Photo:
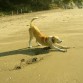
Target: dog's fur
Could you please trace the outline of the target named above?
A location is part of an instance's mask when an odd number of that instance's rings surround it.
[[[47,36],[40,32],[40,31],[33,23],[34,20],[38,18],[39,17],[35,17],[31,20],[30,24],[29,33],[30,34],[29,47],[29,48],[33,47],[31,46],[31,42],[34,36],[36,39],[37,44],[40,45],[40,44],[46,46],[50,47],[50,48],[64,52],[68,51],[66,49],[69,47],[64,47],[59,45],[57,45],[63,41],[58,37],[56,36]]]

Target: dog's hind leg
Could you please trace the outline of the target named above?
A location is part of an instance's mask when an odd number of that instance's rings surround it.
[[[33,38],[33,32],[32,34],[31,29],[29,29],[29,33],[30,37],[29,42],[29,48],[33,47],[31,46],[31,42]]]

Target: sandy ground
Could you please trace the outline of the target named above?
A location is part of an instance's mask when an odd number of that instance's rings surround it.
[[[0,17],[0,83],[83,83],[83,9],[75,9],[71,10],[55,10],[45,11],[27,14],[21,15],[10,16]],[[60,37],[63,41],[61,45],[70,46],[71,48],[65,53],[60,52],[56,51],[48,51],[43,49],[42,50],[43,46],[39,47],[36,47],[35,38],[33,41],[32,46],[33,44],[33,49],[29,49],[28,46],[29,35],[28,33],[29,25],[28,27],[30,21],[34,16],[38,16],[39,18],[34,22],[39,28],[42,32],[49,36],[52,35],[56,35]],[[23,59],[27,60],[30,58],[34,58],[32,57],[36,57],[38,58],[43,57],[43,60],[40,61],[36,63],[28,65],[22,67],[22,69],[15,70],[11,70],[17,65],[20,65],[20,60]]]

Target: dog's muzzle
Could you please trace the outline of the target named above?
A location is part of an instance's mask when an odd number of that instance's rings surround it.
[[[63,41],[61,40],[59,41],[57,42],[60,43]]]

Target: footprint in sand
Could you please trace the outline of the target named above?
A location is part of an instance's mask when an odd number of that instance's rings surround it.
[[[16,70],[21,69],[30,64],[31,64],[41,61],[39,60],[43,60],[43,57],[33,57],[35,58],[31,58],[27,60],[23,59],[20,60],[20,64],[16,66],[15,66],[13,70]]]

